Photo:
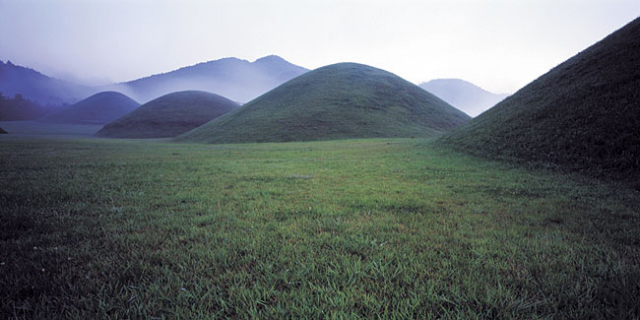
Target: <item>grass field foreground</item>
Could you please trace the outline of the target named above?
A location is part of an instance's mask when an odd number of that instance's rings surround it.
[[[227,317],[242,318],[322,317],[507,318],[565,317],[570,318],[632,318],[640,316],[637,298],[640,294],[640,196],[637,191],[572,175],[520,169],[467,156],[434,146],[432,140],[385,139],[300,143],[223,145],[178,144],[136,141],[13,138],[0,141],[0,255],[1,317],[54,318],[58,317],[165,318]]]

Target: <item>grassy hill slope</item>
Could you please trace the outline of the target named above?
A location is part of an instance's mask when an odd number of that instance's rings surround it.
[[[261,96],[238,109],[179,137],[178,140],[213,143],[305,141],[374,137],[394,137],[431,136],[455,127],[468,121],[470,117],[429,93],[414,85],[388,72],[368,66],[352,63],[341,63],[320,68],[298,77]]]
[[[587,171],[592,174],[615,177],[639,176],[640,166],[640,19],[636,20],[558,66],[494,107],[444,138],[445,142],[473,153],[491,157],[516,158],[521,160],[556,164],[574,170]]]
[[[119,92],[108,91],[95,94],[75,104],[42,118],[41,121],[56,123],[79,124],[106,124],[137,108],[140,104]]]
[[[1,128],[0,129],[0,134],[7,134],[8,132]]]
[[[103,137],[126,138],[152,138],[173,137],[193,129],[238,107],[237,103],[215,94],[199,91],[183,91],[165,95],[141,106],[137,109],[104,126],[96,135]]]

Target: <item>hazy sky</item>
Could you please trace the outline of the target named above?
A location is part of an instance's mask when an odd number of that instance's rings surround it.
[[[129,80],[201,62],[232,56],[252,60],[271,54],[279,55],[291,62],[311,69],[334,63],[348,61],[367,64],[390,71],[415,83],[437,78],[462,78],[495,92],[513,92],[558,64],[636,18],[640,13],[640,0],[469,0],[380,1],[370,0],[252,0],[209,1],[117,0],[0,0],[0,59],[29,67],[55,77],[92,84]]]

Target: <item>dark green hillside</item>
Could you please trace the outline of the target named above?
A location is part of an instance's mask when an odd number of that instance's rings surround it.
[[[66,108],[44,117],[40,121],[55,123],[78,124],[106,124],[132,111],[138,107],[139,103],[124,95],[118,92],[107,91],[95,94]]]
[[[414,85],[388,72],[368,66],[354,63],[341,63],[320,68],[302,75],[255,99],[242,107],[181,136],[178,140],[214,143],[305,141],[356,138],[381,137],[423,137],[432,136],[465,123],[470,117],[429,93]]]
[[[8,132],[1,128],[0,129],[0,134],[7,134]]]
[[[125,138],[154,138],[173,137],[193,129],[238,107],[237,103],[215,94],[199,91],[184,91],[168,94],[144,104],[137,109],[104,126],[96,135],[102,137]]]
[[[515,158],[536,162],[551,163],[574,170],[586,171],[601,176],[619,177],[632,175],[638,177],[640,170],[640,20],[637,19],[550,71],[494,107],[444,138],[446,142],[473,153],[492,157]]]

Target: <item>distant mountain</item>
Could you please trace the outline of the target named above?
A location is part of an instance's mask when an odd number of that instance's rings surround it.
[[[430,137],[451,129],[468,121],[470,117],[428,92],[389,72],[365,65],[353,63],[340,63],[316,69],[287,82],[275,89],[230,112],[178,137],[182,141],[214,143],[306,141],[382,137]]]
[[[227,58],[201,63],[169,72],[115,85],[111,89],[123,92],[139,101],[148,101],[169,93],[178,91],[193,90],[212,92],[241,103],[247,102],[261,95],[285,82],[298,76],[308,71],[307,69],[294,65],[279,57],[275,55],[264,57],[252,62],[235,58]]]
[[[101,92],[56,112],[44,117],[39,121],[54,123],[77,124],[106,124],[130,112],[139,107],[139,103],[124,95],[118,92]]]
[[[546,73],[497,105],[445,137],[444,141],[462,150],[491,158],[517,159],[528,162],[550,164],[595,175],[630,180],[640,189],[640,17]]]
[[[96,89],[49,77],[31,69],[15,65],[8,61],[5,63],[0,60],[0,92],[6,96],[12,96],[19,94],[26,98],[43,105],[49,105],[53,104],[58,105],[66,103],[74,103],[82,99],[95,92]]]
[[[442,99],[462,111],[474,117],[490,108],[508,96],[507,94],[497,94],[489,92],[469,82],[459,79],[436,79],[420,84],[419,86]]]
[[[215,94],[199,91],[183,91],[165,95],[141,106],[135,110],[105,125],[96,135],[101,137],[124,138],[156,138],[173,137],[193,129],[238,107],[237,103]]]
[[[211,92],[221,95],[238,102],[247,102],[287,81],[305,73],[308,69],[294,65],[277,56],[272,55],[264,57],[252,62],[235,58],[226,58],[202,63],[161,74],[151,76],[128,82],[96,87],[88,87],[49,77],[29,68],[14,65],[9,61],[5,63],[0,61],[0,92],[5,96],[13,96],[19,93],[24,97],[44,106],[51,105],[71,104],[98,92],[107,91],[115,91],[123,93],[139,101],[146,102],[169,93],[179,91],[195,90]]]

